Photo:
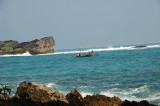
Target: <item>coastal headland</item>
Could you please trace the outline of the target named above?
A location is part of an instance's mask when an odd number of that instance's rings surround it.
[[[91,95],[87,95],[87,96],[83,98],[81,94],[75,89],[73,90],[65,96],[57,91],[43,84],[39,84],[34,82],[29,82],[23,81],[25,82],[20,83],[19,88],[18,86],[17,91],[13,97],[11,99],[7,94],[1,93],[0,96],[0,106],[158,106],[156,105],[150,104],[149,102],[145,100],[138,102],[134,101],[130,101],[126,100],[122,101],[119,97],[108,97],[103,95],[97,94]]]
[[[55,44],[55,42],[52,36],[48,37],[41,38],[39,41],[38,39],[28,42],[17,43],[19,42],[17,41],[10,40],[8,41],[0,41],[0,55],[7,55],[12,54],[16,55],[14,54],[19,54],[26,53],[27,51],[31,54],[33,55],[42,54],[53,53],[54,51],[53,47]]]

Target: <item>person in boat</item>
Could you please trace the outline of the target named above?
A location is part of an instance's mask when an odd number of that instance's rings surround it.
[[[93,55],[93,50],[88,54]]]
[[[93,49],[91,52],[87,54],[83,54],[83,55],[79,53],[78,52],[77,57],[91,57],[93,54]]]
[[[78,53],[77,56],[78,57],[82,56],[82,55]]]

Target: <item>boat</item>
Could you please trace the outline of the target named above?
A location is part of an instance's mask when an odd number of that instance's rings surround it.
[[[89,57],[93,56],[93,49],[90,53],[86,54],[82,54],[78,53],[76,57]]]

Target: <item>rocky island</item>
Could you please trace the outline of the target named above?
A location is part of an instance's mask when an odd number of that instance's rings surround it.
[[[15,95],[11,98],[5,93],[0,93],[0,106],[156,106],[158,105],[149,104],[149,102],[144,100],[139,102],[133,101],[131,102],[127,100],[123,101],[120,98],[116,97],[109,97],[102,95],[97,94],[91,95],[87,95],[87,96],[83,98],[81,94],[75,89],[73,90],[65,96],[57,91],[43,84],[39,84],[34,82],[27,82],[25,81],[21,83],[20,84]]]
[[[38,39],[28,42],[17,43],[19,42],[17,41],[11,41],[13,40],[7,41],[0,41],[0,55],[12,54],[16,55],[14,54],[19,54],[26,53],[27,51],[31,54],[33,55],[42,54],[53,53],[54,51],[53,47],[55,44],[55,42],[52,36],[48,37],[45,37],[39,40],[36,40]]]

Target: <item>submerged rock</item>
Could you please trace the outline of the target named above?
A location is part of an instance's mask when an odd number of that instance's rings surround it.
[[[64,95],[55,90],[54,90],[51,88],[45,85],[36,83],[34,82],[22,82],[17,89],[17,91],[14,97],[20,99],[30,99],[28,100],[44,103],[54,101],[58,101],[58,100],[62,102],[68,103],[68,102]]]
[[[55,41],[54,41],[53,37],[49,36],[51,37],[45,37],[39,40],[35,40],[28,42],[19,43],[16,41],[11,41],[13,40],[7,41],[0,41],[0,55],[11,54],[21,54],[27,52],[27,51],[33,55],[41,54],[52,53],[54,52],[53,46],[55,45]]]
[[[134,46],[136,47],[132,47],[135,48],[144,48],[148,46]]]

